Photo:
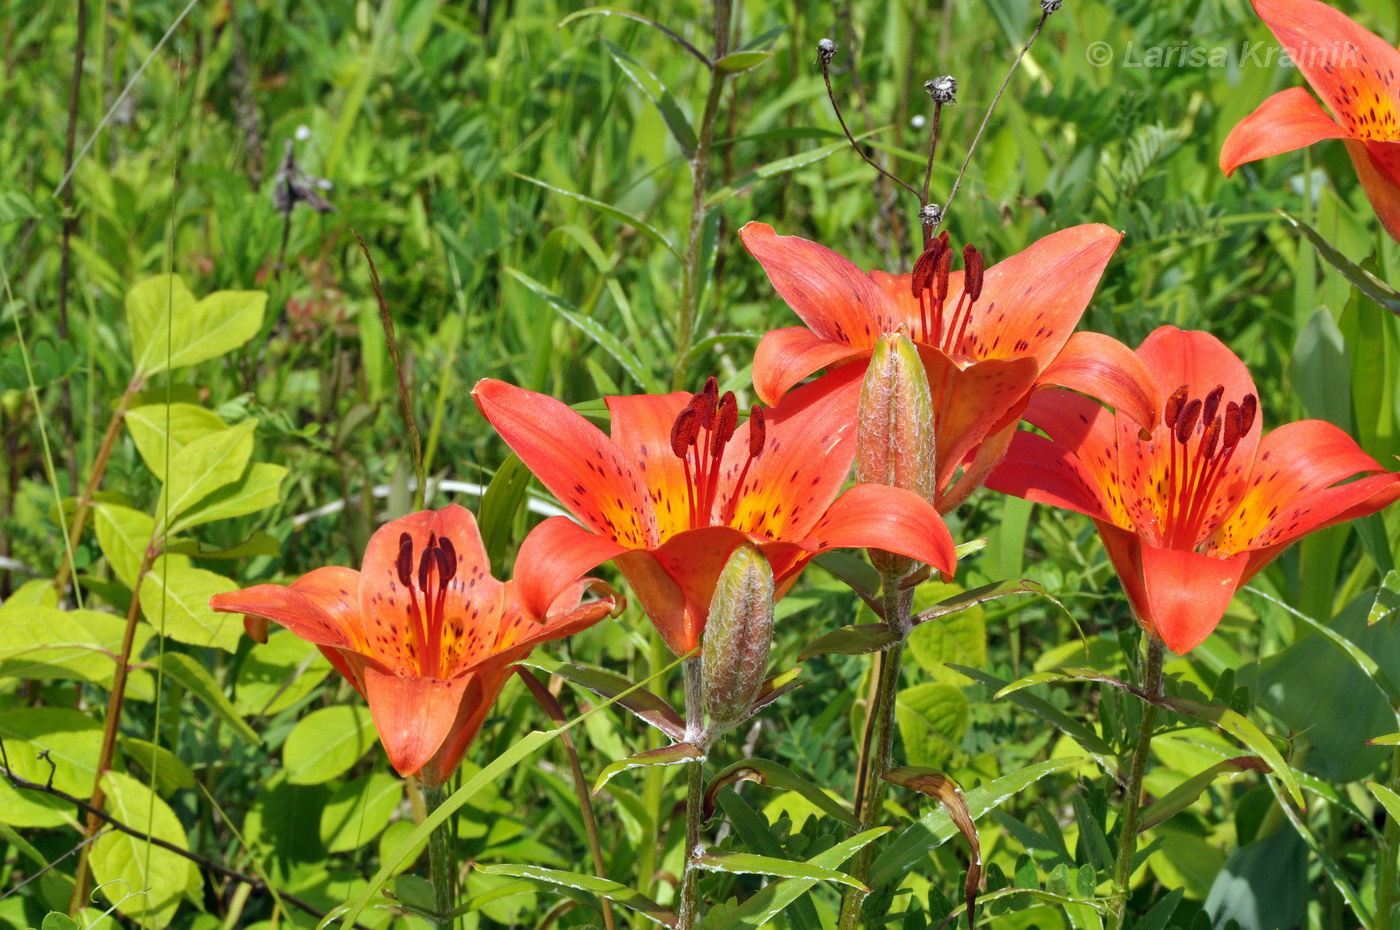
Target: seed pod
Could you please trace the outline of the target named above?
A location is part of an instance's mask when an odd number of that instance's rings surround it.
[[[863,382],[858,417],[856,476],[857,482],[887,485],[911,491],[931,502],[935,496],[935,415],[925,369],[913,342],[904,334],[889,334],[879,338]],[[904,575],[914,567],[908,558],[871,550],[872,562],[882,571]]]
[[[705,708],[714,736],[739,722],[747,715],[760,692],[768,664],[774,616],[774,587],[772,570],[766,558],[756,547],[741,543],[729,557],[716,585],[703,638],[701,661]]]

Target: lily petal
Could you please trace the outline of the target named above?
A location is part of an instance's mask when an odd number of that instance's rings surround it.
[[[1240,584],[1249,558],[1243,554],[1228,558],[1218,558],[1189,551],[1166,549],[1144,544],[1142,548],[1142,574],[1147,601],[1147,615],[1157,634],[1173,653],[1185,654],[1203,641],[1218,625]]]
[[[563,515],[545,519],[529,533],[521,546],[516,562],[513,586],[527,618],[539,621],[547,616],[551,607],[562,593],[595,567],[628,552],[627,548],[607,536],[591,532]]]
[[[1060,353],[1040,377],[1039,384],[1067,388],[1095,398],[1149,431],[1159,421],[1162,401],[1154,379],[1141,358],[1124,344],[1109,336],[1093,332],[1081,331],[1073,334]]]
[[[871,348],[882,333],[895,331],[900,319],[899,311],[871,277],[843,256],[817,243],[795,236],[779,236],[768,224],[749,222],[739,232],[741,240],[750,253],[760,262],[777,292],[811,330],[825,339],[859,348]]]
[[[1400,51],[1335,8],[1316,0],[1254,0],[1255,9],[1319,96],[1354,136],[1368,138],[1395,138],[1400,129],[1396,121],[1396,82],[1400,72]]]
[[[830,340],[813,332],[805,327],[788,327],[767,332],[759,342],[753,362],[753,378],[756,395],[766,404],[776,405],[787,391],[813,373],[867,353],[864,349],[854,349],[842,342]]]
[[[470,679],[468,676],[447,680],[418,677],[403,677],[369,668],[365,672],[365,694],[375,726],[393,767],[403,776],[414,775],[436,753],[451,729]]]
[[[952,537],[938,511],[920,496],[907,490],[882,485],[862,484],[848,489],[832,505],[813,529],[806,546],[816,553],[839,548],[875,548],[905,556],[929,565],[950,576],[955,572],[957,559]]]
[[[509,666],[496,669],[488,669],[466,676],[466,686],[460,699],[457,714],[440,746],[419,771],[418,777],[424,784],[431,785],[444,783],[456,769],[487,718],[491,707],[511,674]]]
[[[936,417],[937,465],[936,486],[941,490],[946,487],[957,469],[974,449],[990,434],[997,431],[1020,416],[1037,377],[1039,366],[1032,357],[996,358],[975,362],[963,369],[939,350],[921,345],[920,352],[928,378]]]
[[[1266,98],[1257,109],[1233,128],[1224,143],[1220,156],[1220,168],[1228,177],[1242,164],[1303,148],[1322,140],[1348,138],[1352,134],[1328,115],[1305,88],[1293,87]]]
[[[485,417],[542,483],[585,525],[630,547],[646,547],[657,539],[656,519],[646,486],[615,443],[568,406],[551,397],[488,378],[478,383],[472,394]]]
[[[1367,197],[1386,231],[1391,237],[1400,241],[1400,187],[1396,181],[1394,172],[1385,170],[1383,163],[1390,163],[1400,151],[1400,143],[1390,142],[1369,142],[1363,143],[1349,140],[1345,144]],[[1378,159],[1378,153],[1385,161]]]
[[[961,354],[980,359],[1007,359],[1028,356],[1036,359],[1039,370],[1049,366],[1069,339],[1084,312],[1111,257],[1122,238],[1122,233],[1102,224],[1087,224],[1051,233],[1020,252],[987,269],[981,295],[976,305]],[[949,306],[953,306],[957,295],[950,291]]]
[[[699,645],[716,584],[729,556],[738,545],[749,540],[747,534],[726,526],[709,526],[686,531],[676,535],[649,553],[631,553],[617,561],[648,614],[673,650],[680,655]]]
[[[264,584],[237,591],[214,595],[210,600],[210,607],[216,611],[245,614],[277,622],[303,640],[322,646],[359,650],[364,649],[364,639],[360,631],[358,595],[360,572],[346,567],[325,567],[311,571],[290,585]]]
[[[1101,501],[1100,493],[1091,475],[1087,474],[1074,452],[1059,443],[1023,430],[1014,436],[1007,454],[987,479],[986,488],[1035,502],[1072,510],[1098,520],[1112,521]]]
[[[626,460],[633,463],[646,486],[656,517],[659,536],[664,538],[685,527],[688,519],[683,463],[671,450],[670,436],[674,423],[693,395],[684,391],[661,395],[608,396],[605,400],[611,415],[611,437]]]

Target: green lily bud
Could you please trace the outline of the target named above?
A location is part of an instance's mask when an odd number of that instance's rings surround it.
[[[742,543],[730,556],[717,582],[702,643],[702,668],[705,710],[715,731],[726,730],[747,716],[760,692],[768,664],[774,617],[774,587],[772,569],[766,557],[755,547]]]
[[[859,482],[893,486],[912,491],[932,503],[935,497],[935,415],[925,370],[914,343],[903,333],[882,335],[876,345],[862,385],[857,438],[856,478]],[[871,560],[878,570],[903,576],[914,567],[910,559],[871,549]]]

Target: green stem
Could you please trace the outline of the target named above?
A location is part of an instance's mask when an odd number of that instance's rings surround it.
[[[1375,930],[1391,930],[1397,883],[1400,883],[1400,843],[1400,820],[1392,816],[1387,818],[1384,834],[1385,842],[1377,873],[1378,881],[1375,912]],[[1392,783],[1395,790],[1400,792],[1400,748],[1396,748],[1392,757]]]
[[[727,75],[711,67],[710,85],[699,127],[696,146],[690,162],[692,181],[692,200],[677,335],[677,358],[672,387],[679,390],[684,385],[687,359],[692,344],[700,296],[699,282],[702,242],[707,211],[705,205],[709,173],[710,152],[714,127]],[[729,50],[732,0],[714,0],[714,22],[715,48],[712,60],[717,61],[727,55]]]
[[[887,573],[883,578],[882,593],[885,621],[900,637],[878,657],[877,671],[878,681],[874,700],[867,716],[864,741],[868,748],[857,781],[859,793],[856,802],[857,823],[851,835],[862,833],[879,826],[886,787],[884,776],[890,767],[895,721],[895,706],[905,641],[910,627],[909,612],[912,601],[912,592],[901,589],[899,577]],[[868,892],[850,886],[844,891],[837,930],[855,930],[859,925],[861,905]],[[868,878],[874,855],[874,848],[868,844],[858,852],[850,875],[863,884]]]
[[[435,892],[435,911],[441,915],[449,914],[453,908],[455,899],[455,864],[453,860],[451,841],[452,819],[448,818],[431,832],[429,843],[430,880]],[[434,786],[422,785],[422,793],[426,815],[430,816],[446,801],[447,793],[445,786],[440,784]],[[442,925],[449,926],[456,921],[444,918]]]
[[[700,846],[700,833],[703,817],[703,760],[688,763],[688,785],[686,802],[684,862],[680,895],[678,930],[692,930],[698,919],[698,891],[700,870],[693,864]],[[703,747],[704,737],[703,684],[700,659],[696,657],[685,660],[683,667],[684,674],[687,729],[687,740]]]
[[[1113,903],[1108,926],[1109,930],[1121,930],[1126,916],[1129,887],[1136,852],[1143,783],[1157,709],[1153,703],[1145,703],[1137,741],[1131,761],[1125,791],[1124,806],[1120,818],[1122,827],[1113,882],[1112,899]],[[1143,668],[1143,690],[1151,698],[1155,698],[1162,693],[1162,669],[1165,645],[1155,635],[1148,633],[1147,653]]]

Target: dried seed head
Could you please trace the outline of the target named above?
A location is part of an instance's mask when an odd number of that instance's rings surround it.
[[[836,52],[838,48],[837,44],[829,38],[821,38],[817,44],[817,50],[819,63],[823,65],[829,64]]]
[[[772,569],[766,558],[757,548],[745,543],[737,547],[729,557],[716,585],[703,637],[701,662],[705,710],[715,731],[708,735],[713,737],[747,716],[760,692],[767,668],[772,637],[774,590]]]
[[[943,208],[939,205],[932,202],[921,207],[919,211],[919,220],[922,225],[931,227],[940,223],[943,218]]]
[[[1062,6],[1062,0],[1040,0],[1040,6],[1043,13],[1047,16],[1051,15],[1059,11]]]
[[[935,102],[945,105],[951,105],[956,103],[956,94],[958,87],[957,80],[951,75],[944,75],[925,82],[924,87]]]

